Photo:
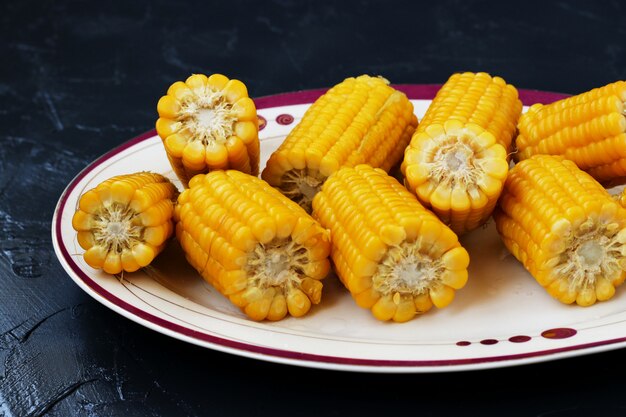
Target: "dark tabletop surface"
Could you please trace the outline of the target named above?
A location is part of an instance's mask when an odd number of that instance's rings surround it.
[[[381,74],[396,83],[442,83],[453,71],[487,71],[501,76],[518,87],[576,93],[626,77],[626,2],[567,2],[529,1],[512,4],[480,1],[431,2],[422,4],[406,1],[200,1],[196,2],[111,0],[105,1],[1,1],[0,6],[0,336],[0,416],[222,416],[395,415],[562,416],[626,416],[626,351],[621,350],[531,365],[482,371],[399,375],[349,373],[302,368],[251,360],[198,347],[153,332],[100,305],[73,283],[58,262],[51,245],[50,228],[54,207],[65,186],[83,167],[103,153],[154,126],[156,103],[169,84],[193,73],[221,72],[246,81],[253,97],[294,90],[327,87],[348,76],[364,73]]]

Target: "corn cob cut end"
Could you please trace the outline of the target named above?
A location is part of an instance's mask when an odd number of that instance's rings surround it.
[[[295,203],[260,179],[237,171],[229,170],[195,176],[190,183],[190,187],[180,195],[175,213],[177,236],[189,262],[196,268],[203,278],[244,311],[247,316],[254,320],[279,320],[288,315],[299,317],[305,315],[313,305],[320,303],[323,285],[321,281],[330,271],[329,255],[330,239],[328,231],[324,229]]]
[[[494,216],[498,230],[508,248],[522,263],[551,296],[566,304],[576,303],[581,306],[590,306],[596,302],[611,299],[615,293],[615,287],[624,282],[626,274],[626,210],[617,203],[599,183],[569,160],[547,155],[536,155],[518,163],[512,171],[499,207]],[[548,210],[545,204],[553,198],[570,206],[565,209],[557,207]]]
[[[73,228],[78,232],[78,242],[85,251],[83,256],[86,263],[95,269],[101,269],[110,274],[117,274],[123,271],[133,272],[151,263],[154,258],[164,247],[166,242],[173,233],[173,203],[178,193],[174,185],[162,175],[146,172],[112,177],[82,195],[79,201],[79,206],[72,219]]]
[[[441,309],[451,303],[457,290],[464,286],[468,277],[469,254],[460,246],[457,236],[434,215],[420,204],[415,197],[398,182],[383,171],[367,165],[359,165],[354,168],[344,167],[331,176],[313,202],[314,216],[319,219],[322,226],[329,228],[332,234],[332,247],[331,254],[339,277],[360,307],[370,309],[375,318],[384,321],[406,322],[436,306]]]
[[[220,74],[214,74],[208,77],[201,74],[194,74],[184,82],[178,81],[171,85],[166,95],[159,100],[157,107],[159,118],[156,123],[157,132],[162,139],[168,157],[175,172],[185,187],[194,175],[217,169],[235,169],[258,176],[260,151],[258,136],[258,122],[255,104],[248,96],[247,88],[241,81],[228,78]]]
[[[437,215],[458,234],[466,232],[476,228],[485,222],[493,210],[504,184],[508,170],[507,152],[491,133],[478,125],[466,124],[451,119],[444,124],[432,124],[425,131],[416,133],[405,153],[403,168],[408,188],[413,191],[421,202],[432,208]]]
[[[280,320],[288,314],[295,317],[300,317],[308,313],[312,305],[320,304],[323,285],[320,280],[326,276],[330,269],[330,264],[326,258],[316,262],[309,259],[309,248],[303,243],[298,243],[290,237],[285,239],[276,239],[264,245],[259,244],[248,256],[245,271],[248,277],[246,290],[241,293],[242,299],[249,303],[244,309],[248,316],[256,320]],[[259,307],[258,302],[275,307],[269,311]],[[305,271],[309,271],[310,277]],[[329,250],[327,241],[327,251]]]
[[[611,298],[615,292],[615,286],[620,284],[624,281],[626,268],[626,260],[623,256],[626,252],[626,227],[615,222],[605,224],[596,221],[592,218],[588,218],[581,225],[579,230],[571,236],[565,237],[564,250],[560,253],[551,274],[554,280],[548,287],[548,292],[563,302],[570,303],[575,301],[578,305],[587,306],[594,304],[597,300],[602,301]]]
[[[422,314],[430,310],[433,305],[440,309],[446,307],[454,300],[455,290],[461,289],[467,281],[467,267],[469,263],[469,256],[464,248],[457,246],[447,251],[443,256],[439,256],[437,248],[433,250],[424,242],[406,240],[399,245],[389,248],[372,277],[372,289],[379,295],[382,305],[378,306],[374,305],[372,309],[374,316],[380,320],[387,320],[391,319],[398,322],[408,321],[416,314]],[[410,311],[413,314],[403,314]],[[438,241],[435,246],[440,246]]]
[[[523,108],[517,90],[501,78],[484,73],[454,73],[439,90],[422,119],[406,151],[403,165],[407,186],[448,225],[458,234],[477,228],[487,220],[494,208],[508,170],[508,152],[516,132],[516,123]]]

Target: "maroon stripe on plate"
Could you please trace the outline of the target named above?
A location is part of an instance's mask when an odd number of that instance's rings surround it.
[[[151,323],[157,326],[194,339],[242,351],[250,352],[274,357],[313,362],[340,364],[358,366],[389,367],[435,367],[499,362],[537,357],[625,342],[625,337],[518,354],[467,358],[463,359],[425,360],[387,360],[352,358],[321,355],[270,348],[230,340],[187,328],[149,313],[120,299],[106,290],[81,270],[70,255],[62,238],[61,217],[66,205],[68,196],[82,179],[105,161],[127,149],[154,136],[156,131],[152,130],[130,140],[101,156],[77,175],[67,187],[60,199],[60,204],[55,212],[56,220],[54,226],[58,245],[65,260],[76,275],[92,290],[111,303],[125,310],[140,319]],[[327,89],[318,89],[267,96],[254,99],[258,109],[290,105],[311,103],[324,93]],[[432,99],[441,86],[432,84],[418,85],[403,85],[394,85],[411,99]],[[520,98],[526,106],[537,102],[548,103],[567,97],[565,94],[530,90],[519,90]]]

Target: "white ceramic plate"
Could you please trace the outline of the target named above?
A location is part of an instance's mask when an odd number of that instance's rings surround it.
[[[460,239],[471,256],[469,282],[448,308],[434,310],[405,324],[385,323],[375,320],[368,310],[359,309],[334,275],[325,279],[322,303],[303,318],[287,318],[276,323],[251,321],[188,266],[177,244],[173,244],[157,258],[151,269],[118,277],[107,275],[86,265],[71,225],[71,219],[81,194],[111,176],[145,170],[163,173],[181,187],[168,164],[160,139],[152,131],[132,140],[101,157],[86,168],[69,184],[59,201],[53,218],[52,231],[55,252],[71,278],[84,290],[98,301],[124,316],[158,332],[205,347],[235,354],[269,361],[321,368],[356,371],[393,372],[434,372],[501,367],[548,360],[619,348],[626,346],[626,288],[620,288],[613,299],[587,308],[563,305],[551,298],[504,248],[492,223]],[[324,91],[315,90],[261,98],[256,100],[262,122],[261,139],[261,167],[309,106]],[[434,85],[398,85],[413,101],[418,117],[422,116],[438,88]],[[539,101],[547,102],[564,97],[557,94],[521,90],[520,95],[526,105]]]

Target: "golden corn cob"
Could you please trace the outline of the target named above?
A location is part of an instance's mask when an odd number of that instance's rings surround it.
[[[400,161],[403,152],[417,124],[412,105],[405,95],[389,86],[384,78],[364,75],[354,78],[349,78],[332,88],[312,104],[300,122],[290,133],[278,149],[270,157],[261,177],[310,212],[312,199],[328,176],[343,166],[354,166],[361,163],[366,163],[387,171]]]
[[[213,172],[195,177],[190,181],[189,186],[179,197],[175,212],[177,237],[191,265],[211,284],[254,320],[281,320],[287,313],[297,317],[306,314],[312,305],[320,302],[322,289],[321,280],[328,274],[330,267],[328,256],[330,249],[329,233],[301,208],[260,179],[237,171],[230,170]]]
[[[537,154],[561,155],[577,164],[579,168],[586,171],[599,181],[607,181],[626,177],[626,119],[624,115],[624,103],[626,99],[626,81],[618,81],[596,89],[546,105],[534,104],[519,120],[519,135],[516,140],[517,152],[514,157],[518,160],[523,160]]]
[[[622,208],[600,184],[570,161],[556,156],[536,155],[519,163],[511,170],[494,217],[498,231],[508,249],[553,297],[567,304],[575,302],[579,305],[586,306],[611,298],[615,292],[615,287],[623,282],[626,277],[626,209]]]
[[[434,305],[440,308],[447,306],[454,298],[455,290],[463,287],[467,280],[468,254],[458,241],[457,236],[397,181],[382,170],[359,164],[356,168],[342,168],[328,178],[322,189],[313,200],[313,213],[323,226],[330,229],[332,238],[331,255],[338,275],[359,306],[369,309],[378,320],[408,321],[418,314],[426,312]]]
[[[175,186],[166,178],[159,174],[147,172],[141,172],[132,174],[116,176],[104,181],[94,188],[84,193],[79,199],[78,208],[73,217],[72,226],[77,232],[78,243],[85,251],[83,256],[86,263],[94,268],[101,269],[110,274],[116,274],[123,271],[132,272],[148,265],[163,248],[174,230],[173,221],[174,204],[177,194]]]
[[[407,187],[416,194],[419,200],[434,211],[457,235],[477,228],[488,219],[494,208],[508,172],[508,153],[522,107],[516,89],[499,77],[492,77],[485,73],[453,74],[436,95],[415,133],[405,153],[402,169]]]
[[[156,130],[163,141],[167,156],[175,172],[185,187],[190,179],[195,175],[217,169],[235,169],[258,176],[260,151],[258,135],[258,122],[255,104],[248,96],[247,88],[241,81],[228,78],[220,74],[214,74],[208,77],[201,74],[194,74],[184,82],[178,81],[170,86],[166,95],[159,100],[157,107],[159,118],[156,123]]]

